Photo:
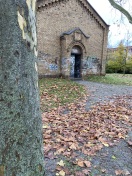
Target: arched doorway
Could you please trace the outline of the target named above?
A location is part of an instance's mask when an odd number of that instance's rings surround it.
[[[72,48],[71,54],[71,58],[70,62],[71,60],[70,65],[70,77],[73,78],[81,78],[81,62],[82,54],[82,50],[79,46],[75,46]]]

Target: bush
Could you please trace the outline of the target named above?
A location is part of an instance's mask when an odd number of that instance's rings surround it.
[[[125,66],[123,65],[121,66],[118,62],[114,61],[109,60],[111,61],[107,61],[109,62],[106,64],[106,73],[124,73],[124,69],[125,69],[125,73],[128,74],[132,74],[132,59],[127,61]]]
[[[122,42],[118,47],[116,51],[115,52],[110,54],[106,65],[106,73],[129,73],[127,74],[132,73],[132,56],[128,56],[130,57],[127,59],[126,59],[128,55],[128,53],[126,53],[127,51],[123,45]]]
[[[107,62],[106,69],[106,73],[122,73],[123,71],[123,65],[119,64],[121,63],[117,61],[119,60],[110,60]]]
[[[126,72],[124,73],[131,74],[132,74],[132,59],[131,59],[127,61],[126,66]]]

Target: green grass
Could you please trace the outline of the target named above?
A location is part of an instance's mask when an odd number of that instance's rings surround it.
[[[67,104],[79,101],[80,99],[86,95],[86,92],[85,87],[73,81],[65,79],[53,78],[44,78],[39,80],[40,93],[41,101],[41,107],[42,111],[48,111],[52,108],[56,108]],[[97,82],[109,84],[126,85],[132,86],[132,74],[125,74],[127,75],[119,74],[106,74],[106,76],[89,76],[85,77],[85,81],[86,80],[94,82]]]
[[[85,95],[86,93],[84,86],[77,84],[76,82],[64,79],[53,78],[44,78],[39,80],[40,93],[41,101],[41,107],[42,111],[47,111],[51,109],[52,108],[56,108],[60,106],[75,102],[76,101],[77,101]]]
[[[132,74],[124,74],[126,75],[120,74],[106,74],[106,76],[88,76],[84,78],[85,80],[95,82],[110,84],[123,85],[127,85],[132,86]]]

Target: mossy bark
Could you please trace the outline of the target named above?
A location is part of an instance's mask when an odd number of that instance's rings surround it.
[[[0,176],[44,176],[44,163],[42,139],[42,124],[39,104],[38,79],[36,63],[37,62],[36,51],[37,44],[36,35],[36,29],[35,8],[36,0],[0,0]]]

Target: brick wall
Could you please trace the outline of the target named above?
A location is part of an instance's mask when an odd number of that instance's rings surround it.
[[[63,32],[79,27],[84,33],[90,37],[88,40],[87,44],[85,45],[86,49],[86,58],[98,58],[99,62],[103,65],[103,69],[99,71],[98,69],[97,74],[104,74],[105,72],[106,47],[107,43],[108,27],[97,15],[93,10],[89,12],[87,8],[92,8],[87,6],[89,5],[84,1],[85,7],[82,2],[78,0],[62,0],[64,1],[60,1],[44,6],[46,7],[39,8],[37,14],[37,19],[38,41],[38,49],[40,54],[39,55],[39,72],[40,74],[53,75],[57,74],[58,76],[61,72],[61,61],[60,63],[61,57],[61,52],[60,37]],[[92,70],[86,70],[87,75],[88,73],[92,74]],[[96,73],[94,70],[94,74]],[[94,17],[96,16],[97,18]]]

